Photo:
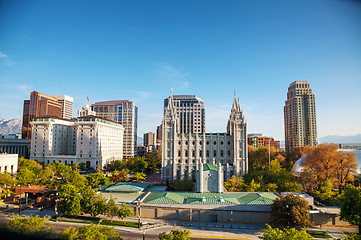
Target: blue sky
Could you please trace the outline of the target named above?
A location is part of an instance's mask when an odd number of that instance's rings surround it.
[[[261,133],[283,140],[283,108],[289,84],[296,80],[308,80],[316,96],[317,123],[319,137],[330,135],[352,135],[361,133],[361,2],[354,0],[325,0],[283,1],[279,0],[231,1],[92,1],[88,0],[66,1],[34,1],[0,0],[0,118],[22,118],[23,99],[28,99],[32,90],[51,95],[65,94],[74,97],[74,113],[86,103],[86,96],[90,97],[90,103],[107,100],[126,99],[134,100],[139,109],[138,135],[155,130],[162,120],[163,99],[170,95],[170,86],[174,87],[174,94],[195,94],[205,100],[206,112],[206,131],[211,132],[225,132],[235,89],[247,120],[249,133]]]

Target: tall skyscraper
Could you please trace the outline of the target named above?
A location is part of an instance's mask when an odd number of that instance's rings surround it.
[[[124,135],[123,153],[123,157],[126,158],[134,157],[136,152],[137,142],[137,123],[138,109],[135,105],[133,101],[127,100],[115,100],[113,101],[108,101],[98,102],[91,105],[93,111],[95,111],[97,116],[117,122],[123,124],[124,128],[125,128]]]
[[[52,97],[55,97],[62,106],[62,117],[60,118],[66,119],[70,119],[72,118],[73,110],[73,98],[69,96],[65,95],[52,95]]]
[[[36,117],[45,116],[49,116],[53,117],[62,118],[62,105],[59,103],[57,98],[43,94],[38,92],[34,91],[30,95],[30,100],[24,100],[23,118],[22,133],[22,139],[31,139],[31,127],[30,122]]]
[[[316,112],[315,101],[315,95],[310,88],[310,84],[306,81],[295,81],[290,84],[288,89],[287,96],[287,100],[285,101],[284,112],[285,136],[285,141],[286,151],[290,152],[294,147],[307,145],[314,146],[317,138]]]
[[[144,143],[143,145],[147,147],[148,146],[155,146],[156,144],[156,134],[152,132],[147,132],[149,133],[144,133]]]
[[[173,95],[173,103],[175,107],[174,109],[177,116],[179,120],[178,127],[179,127],[178,132],[181,133],[205,133],[205,114],[204,101],[200,98],[195,95]],[[165,112],[169,102],[169,98],[164,99],[164,112]]]

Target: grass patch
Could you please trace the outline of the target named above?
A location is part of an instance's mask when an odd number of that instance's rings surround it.
[[[61,217],[63,218],[76,219],[88,221],[98,221],[96,222],[100,221],[100,218],[98,217],[85,216],[73,215],[62,215]]]
[[[307,230],[307,233],[311,235],[312,237],[317,238],[333,238],[325,232],[319,231],[311,231]]]
[[[122,221],[117,221],[113,220],[112,224],[111,221],[112,220],[104,220],[99,224],[104,225],[117,226],[121,226],[128,227],[138,228],[138,223],[136,222],[125,222],[125,223]],[[141,226],[143,225],[141,224],[140,224]]]

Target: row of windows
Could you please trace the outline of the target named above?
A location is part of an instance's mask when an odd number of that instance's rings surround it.
[[[216,145],[217,145],[217,141],[214,141],[213,144]],[[199,145],[202,145],[202,141],[199,141]],[[208,141],[205,143],[208,145],[211,143]],[[225,143],[222,141],[219,143],[222,145]],[[185,144],[188,145],[188,141],[185,141]],[[193,140],[192,145],[195,145],[195,141],[194,142]],[[181,145],[181,141],[179,141],[178,144]],[[230,141],[228,141],[227,144],[230,145]]]

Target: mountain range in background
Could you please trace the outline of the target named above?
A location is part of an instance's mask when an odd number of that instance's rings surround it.
[[[332,135],[319,138],[319,142],[322,143],[333,143],[344,144],[348,144],[361,143],[361,134],[356,134],[358,135],[344,136]]]
[[[320,143],[328,143],[349,144],[353,144],[357,143],[361,144],[361,134],[358,134],[354,135],[345,136],[331,135],[323,137],[322,137],[318,139]],[[6,120],[2,118],[0,118],[0,134],[3,135],[21,133],[22,123],[23,122],[19,119],[14,119]],[[137,145],[142,145],[143,143],[143,138],[141,137],[137,137]],[[284,141],[281,141],[281,145],[284,145]]]
[[[18,119],[14,119],[6,120],[2,118],[0,118],[0,134],[3,135],[12,134],[21,133],[22,123],[22,121]]]

